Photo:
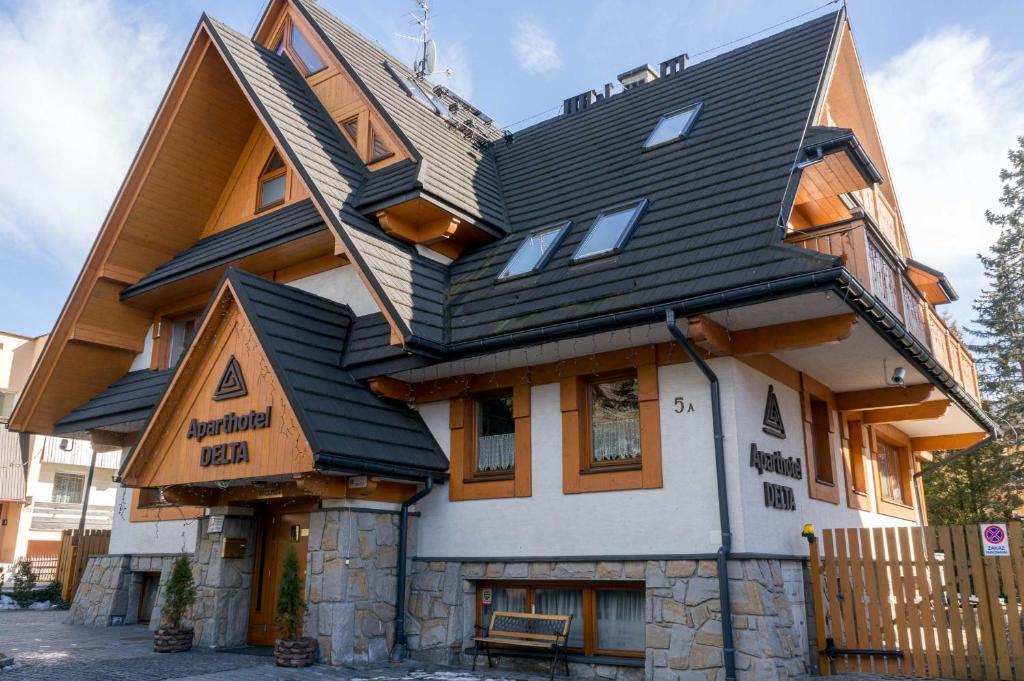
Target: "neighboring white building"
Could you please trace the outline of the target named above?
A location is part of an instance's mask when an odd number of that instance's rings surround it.
[[[46,336],[30,338],[0,331],[0,570],[7,571],[15,560],[23,559],[50,562],[58,555],[62,530],[79,528],[90,467],[93,463],[93,446],[87,440],[15,433],[7,430],[7,421],[19,396],[46,341]],[[112,479],[120,463],[121,450],[107,448],[95,453],[95,467],[88,493],[86,529],[110,529],[114,512],[117,488]]]

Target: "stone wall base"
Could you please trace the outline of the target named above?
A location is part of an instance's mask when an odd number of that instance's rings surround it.
[[[107,626],[138,623],[139,602],[142,597],[143,575],[147,573],[160,573],[159,588],[149,627],[152,631],[157,628],[163,599],[162,588],[177,555],[137,555],[117,554],[90,556],[68,614],[68,623],[98,626]]]
[[[723,673],[723,640],[716,561],[678,560],[542,562],[417,561],[413,563],[409,600],[409,644],[414,658],[437,663],[468,665],[473,661],[461,651],[470,645],[476,623],[476,591],[478,582],[576,580],[583,582],[604,581],[644,581],[646,595],[645,668],[621,666],[595,658],[593,663],[572,663],[570,675],[585,678],[669,681],[716,681]],[[794,679],[807,673],[807,641],[802,566],[798,560],[734,560],[728,568],[739,679]],[[506,657],[500,660],[499,668],[520,671],[547,672],[549,661]],[[478,665],[487,663],[481,656]]]

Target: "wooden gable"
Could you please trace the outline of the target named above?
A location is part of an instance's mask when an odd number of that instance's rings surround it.
[[[325,66],[322,70],[308,75],[306,80],[332,119],[363,161],[371,171],[387,167],[404,160],[413,160],[413,154],[397,132],[388,122],[364,89],[324,43],[304,15],[288,0],[275,0],[269,7],[255,34],[255,40],[268,49],[276,50],[293,26],[299,31]]]
[[[122,476],[126,485],[142,487],[163,487],[185,485],[207,485],[221,481],[248,479],[268,481],[313,472],[314,464],[311,449],[292,408],[247,316],[237,303],[230,284],[225,284],[146,428]]]

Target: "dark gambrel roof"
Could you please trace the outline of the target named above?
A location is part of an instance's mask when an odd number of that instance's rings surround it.
[[[493,158],[473,141],[451,129],[446,121],[411,97],[389,72],[387,64],[408,77],[415,77],[408,68],[314,2],[298,0],[298,4],[342,63],[346,66],[371,98],[377,102],[383,115],[390,117],[396,129],[410,142],[416,154],[426,162],[418,178],[427,193],[473,218],[481,219],[490,225],[504,229],[506,222],[500,179]],[[473,120],[475,128],[494,139],[501,137],[500,132],[486,124],[482,119],[463,109],[457,114],[459,118]],[[451,100],[442,95],[442,99],[451,105]]]
[[[616,313],[807,272],[827,266],[823,260],[777,246],[782,208],[840,15],[833,13],[597,103],[590,108],[541,123],[516,134],[514,143],[494,145],[513,236],[460,257],[450,268],[450,342],[456,344],[550,324]],[[619,203],[645,197],[650,203],[632,236],[620,254],[576,265],[570,259],[599,211]],[[529,230],[567,219],[574,224],[543,271],[512,281],[496,283],[496,277]],[[686,139],[645,151],[642,145],[662,115],[702,101],[703,111]]]
[[[440,348],[444,338],[443,300],[447,284],[447,271],[440,265],[418,254],[415,249],[391,238],[350,205],[353,192],[364,180],[365,167],[305,82],[288,59],[273,53],[221,23],[204,16],[207,27],[245,89],[263,115],[286,156],[300,175],[337,235],[345,245],[353,261],[374,288],[396,322],[403,325],[409,334]]]
[[[87,402],[56,422],[54,433],[58,435],[77,434],[96,429],[109,429],[124,425],[142,422],[148,419],[153,408],[159,401],[168,386],[173,370],[156,371],[144,369],[130,372]]]
[[[418,414],[403,405],[379,398],[342,368],[342,356],[352,324],[353,314],[347,306],[231,268],[226,276],[237,296],[238,303],[249,320],[313,451],[316,467],[383,474],[428,475],[442,476],[448,467],[448,461]]]
[[[306,199],[200,240],[132,285],[122,290],[121,298],[126,299],[152,289],[206,270],[232,262],[247,256],[327,229],[311,200]]]

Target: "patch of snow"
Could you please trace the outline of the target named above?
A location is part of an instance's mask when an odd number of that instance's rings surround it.
[[[44,601],[42,602],[36,602],[29,605],[27,609],[34,610],[49,610],[53,608],[53,605],[48,601]]]
[[[13,599],[8,596],[4,595],[0,595],[0,610],[9,610],[18,609],[18,605]]]

